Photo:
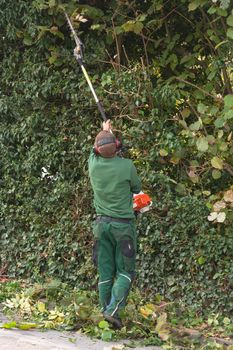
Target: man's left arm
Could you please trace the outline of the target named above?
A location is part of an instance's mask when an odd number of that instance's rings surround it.
[[[139,193],[141,190],[141,182],[139,177],[137,173],[137,171],[132,161],[131,174],[131,192],[135,194]]]

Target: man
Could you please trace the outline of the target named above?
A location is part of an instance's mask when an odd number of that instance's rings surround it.
[[[92,187],[94,194],[94,204],[97,216],[93,227],[93,231],[95,240],[94,251],[94,259],[98,267],[99,279],[98,287],[99,289],[99,298],[104,318],[116,328],[122,328],[120,316],[120,311],[124,309],[127,297],[135,275],[136,239],[135,217],[133,209],[133,193],[139,193],[141,190],[141,184],[134,165],[131,160],[122,158],[117,156],[117,141],[115,137],[111,132],[111,124],[109,120],[103,123],[103,130],[96,136],[94,150],[89,159],[89,174]]]

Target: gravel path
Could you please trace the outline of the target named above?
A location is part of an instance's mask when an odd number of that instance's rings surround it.
[[[0,329],[0,349],[3,350],[70,350],[74,349],[79,350],[116,350],[124,342],[106,342],[99,340],[93,340],[90,338],[77,332],[61,332],[49,330],[47,331],[29,330],[25,331],[18,329]],[[146,347],[140,347],[140,346],[133,349],[138,350],[162,350],[162,348],[154,346]],[[0,315],[0,324],[6,321],[4,316]],[[130,348],[124,347],[125,350]]]

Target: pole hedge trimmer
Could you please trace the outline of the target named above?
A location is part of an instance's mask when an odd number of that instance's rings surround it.
[[[76,45],[75,49],[74,50],[74,55],[78,62],[86,79],[94,98],[100,113],[104,121],[107,121],[108,118],[107,118],[103,108],[97,96],[90,79],[83,63],[84,48],[84,44],[82,42],[78,37],[76,32],[73,27],[72,23],[69,17],[65,11],[65,15],[69,26],[75,41]],[[133,207],[135,212],[138,213],[143,213],[150,210],[152,206],[152,201],[148,194],[141,192],[138,194],[134,194],[133,197]]]
[[[78,37],[74,29],[71,21],[66,12],[65,15],[69,26],[73,35],[76,45],[75,49],[74,50],[74,55],[78,62],[86,79],[92,93],[101,115],[104,121],[107,121],[107,117],[106,116],[103,108],[97,96],[90,79],[83,63],[84,47],[83,43],[82,42]]]

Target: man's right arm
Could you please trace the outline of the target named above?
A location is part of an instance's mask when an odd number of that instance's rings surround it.
[[[89,170],[90,168],[96,160],[97,157],[94,151],[94,149],[92,149],[90,153],[89,159],[88,162]],[[111,121],[109,120],[103,122],[102,127],[103,131],[105,131],[110,132],[111,130]]]

